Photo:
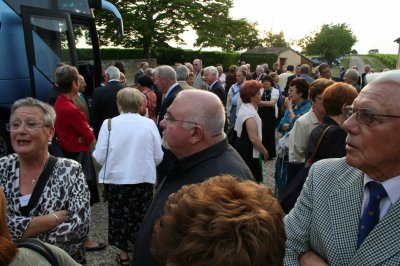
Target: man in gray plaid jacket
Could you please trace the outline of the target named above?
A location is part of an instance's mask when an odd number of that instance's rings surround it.
[[[369,77],[368,84],[360,93],[352,105],[343,107],[343,111],[347,119],[343,125],[348,134],[346,141],[347,156],[343,158],[323,160],[316,163],[311,168],[306,182],[295,206],[285,218],[285,227],[287,236],[285,265],[364,265],[400,265],[400,136],[400,70],[393,70]],[[371,183],[384,189],[383,196],[375,197]],[[365,233],[365,220],[367,218],[369,230]],[[370,220],[376,213],[375,221],[371,227]]]

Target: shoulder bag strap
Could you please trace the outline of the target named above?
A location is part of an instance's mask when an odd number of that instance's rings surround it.
[[[37,239],[31,238],[29,238],[17,243],[18,248],[27,248],[33,250],[41,255],[53,266],[59,266],[58,262],[56,258],[50,249],[41,241]]]
[[[103,185],[104,183],[106,172],[106,167],[108,155],[109,145],[110,138],[110,134],[112,126],[111,127],[112,123],[112,118],[108,119],[108,139],[107,143],[106,158],[104,164],[103,181]]]
[[[318,141],[316,146],[315,147],[311,156],[307,161],[305,165],[305,167],[309,167],[313,164],[315,160],[316,154],[323,139],[329,129],[329,128],[333,127],[333,125],[329,125],[331,126],[326,127],[324,131],[322,133]]]
[[[50,176],[57,161],[57,158],[51,155],[50,154],[48,161],[48,162],[45,168],[38,179],[38,182],[34,189],[29,201],[28,205],[24,207],[21,207],[21,211],[22,215],[27,216],[29,215],[29,213],[37,204],[41,195],[42,195],[44,188]]]

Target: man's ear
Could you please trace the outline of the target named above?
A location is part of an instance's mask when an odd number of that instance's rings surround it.
[[[196,125],[190,129],[192,134],[190,138],[189,139],[189,143],[193,145],[197,143],[202,140],[204,136],[204,132],[203,128],[198,125]]]

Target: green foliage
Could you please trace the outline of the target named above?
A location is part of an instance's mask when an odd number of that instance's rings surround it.
[[[275,34],[271,31],[267,32],[266,31],[264,39],[262,41],[263,46],[266,47],[288,47],[290,46],[288,42],[286,42],[284,35],[285,34],[281,31],[280,33],[276,34]]]
[[[380,61],[383,65],[386,65],[386,68],[393,69],[397,68],[396,67],[397,57],[397,55],[393,54],[370,54],[369,57],[375,58]],[[375,68],[377,68],[377,66],[375,66],[371,65]]]
[[[150,57],[150,50],[154,47],[166,47],[168,41],[176,41],[178,44],[183,42],[179,36],[182,33],[189,27],[200,30],[205,27],[210,31],[218,31],[219,27],[218,23],[214,23],[212,28],[208,28],[212,20],[218,18],[219,22],[228,18],[229,10],[232,5],[232,0],[215,0],[209,1],[195,0],[191,1],[183,0],[171,0],[167,1],[151,0],[108,0],[112,3],[119,9],[123,18],[125,35],[123,39],[118,39],[115,34],[115,26],[111,17],[108,13],[100,10],[95,10],[101,45],[120,45],[126,48],[133,48],[131,47],[143,48],[144,57]]]
[[[240,61],[245,61],[245,62],[250,64],[251,66],[251,70],[254,71],[257,65],[267,63],[270,68],[276,61],[277,63],[278,55],[274,54],[241,54],[240,59]]]
[[[347,24],[343,23],[341,24],[324,24],[321,29],[320,32],[314,33],[310,36],[305,36],[303,39],[299,40],[298,45],[302,48],[304,53],[308,55],[319,55],[325,58],[330,64],[339,56],[350,53],[352,47],[357,41],[356,37],[351,30]]]
[[[237,51],[256,47],[261,45],[261,41],[258,37],[258,32],[256,28],[257,24],[255,23],[250,23],[245,19],[237,19],[239,20],[223,17],[217,17],[203,23],[194,27],[196,29],[198,36],[195,45],[201,47],[219,47],[226,51]]]
[[[158,65],[172,65],[176,62],[184,63],[185,62],[193,62],[194,59],[201,58],[205,66],[221,64],[227,69],[231,64],[238,64],[240,58],[240,54],[235,52],[204,51],[187,50],[176,48],[156,48],[152,50],[151,57],[156,58]],[[143,49],[139,48],[130,49],[106,48],[102,48],[100,52],[102,60],[112,60],[135,59],[143,59]],[[85,58],[86,53],[88,60],[90,59],[91,51],[90,49],[78,49],[78,53],[83,57],[79,58]]]

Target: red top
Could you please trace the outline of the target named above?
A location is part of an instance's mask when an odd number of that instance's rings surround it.
[[[89,151],[90,145],[95,139],[94,134],[89,125],[85,117],[85,114],[74,105],[71,100],[64,96],[65,95],[60,95],[57,99],[54,105],[54,108],[56,112],[56,117],[55,126],[56,132],[61,148],[69,152],[74,152]]]
[[[148,115],[151,120],[156,121],[156,111],[157,99],[156,95],[153,91],[148,88],[147,88],[141,92],[145,95],[146,103],[146,105],[148,109]]]

